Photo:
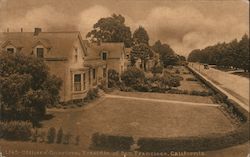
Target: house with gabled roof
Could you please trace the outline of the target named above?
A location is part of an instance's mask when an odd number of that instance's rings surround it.
[[[125,68],[123,64],[124,56],[124,47],[123,43],[102,43],[98,45],[94,44],[90,44],[87,40],[83,40],[80,33],[76,31],[68,32],[44,32],[39,28],[35,28],[35,32],[4,32],[0,34],[0,48],[7,53],[23,53],[23,54],[41,58],[45,61],[49,68],[51,74],[53,74],[59,77],[64,81],[60,93],[61,101],[67,101],[75,99],[82,99],[86,95],[88,90],[95,87],[101,83],[107,82],[107,73],[108,69],[114,69],[121,73]]]

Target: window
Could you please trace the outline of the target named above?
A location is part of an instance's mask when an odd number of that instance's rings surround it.
[[[81,74],[75,74],[74,77],[74,91],[81,91]]]
[[[86,76],[84,72],[83,74],[83,90],[87,89],[86,88]]]
[[[103,78],[106,78],[106,70],[107,72],[106,68],[103,68]]]
[[[123,66],[121,66],[121,72],[123,72],[124,68],[123,70]]]
[[[79,49],[75,48],[75,62],[77,62],[78,58],[78,50]]]
[[[44,49],[42,48],[37,48],[37,57],[39,58],[43,58],[44,56]]]
[[[93,69],[93,79],[96,79],[96,69]]]
[[[76,53],[75,58],[75,62],[77,62],[78,57]]]
[[[102,60],[107,60],[107,54],[108,53],[104,52],[102,54]]]
[[[91,85],[91,71],[89,69],[89,85]]]
[[[14,48],[7,48],[7,52],[10,53],[14,53]]]

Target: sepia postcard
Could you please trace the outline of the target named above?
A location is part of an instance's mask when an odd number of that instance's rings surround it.
[[[250,157],[249,102],[249,0],[243,0],[0,0],[0,157]]]

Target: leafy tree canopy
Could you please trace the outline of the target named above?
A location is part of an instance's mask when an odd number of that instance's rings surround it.
[[[131,59],[133,59],[131,62],[131,63],[135,63],[135,62],[136,60],[140,59],[142,63],[144,70],[146,70],[146,64],[149,59],[153,57],[154,54],[153,53],[150,47],[147,45],[143,43],[139,43],[141,44],[137,44],[132,47],[131,55]],[[133,61],[133,60],[135,60],[135,61]]]
[[[194,62],[198,62],[210,64],[215,64],[219,66],[229,67],[238,68],[244,69],[245,71],[249,70],[249,38],[247,34],[244,34],[240,41],[238,41],[235,39],[228,43],[218,43],[214,45],[206,47],[206,48],[200,50],[198,49],[191,51],[191,52],[188,57],[188,61]]]
[[[52,105],[59,101],[59,92],[62,82],[60,79],[55,76],[49,74],[48,68],[43,61],[43,60],[32,57],[28,57],[20,54],[9,54],[5,52],[0,52],[0,91],[1,115],[5,113],[4,109],[11,110],[13,114],[13,119],[17,112],[25,113],[28,118],[34,120],[34,115],[36,118],[44,116],[45,111],[45,107],[48,103]]]
[[[156,52],[160,54],[160,60],[164,67],[167,67],[169,65],[176,65],[177,63],[180,59],[180,57],[179,56],[175,54],[174,50],[167,44],[162,44],[160,40],[156,41],[154,45],[153,44],[152,49]]]
[[[98,22],[94,24],[93,28],[94,29],[87,33],[86,37],[90,39],[93,42],[124,42],[124,43],[126,47],[130,47],[132,43],[130,27],[126,26],[125,23],[125,19],[122,15],[118,15],[114,14],[110,17],[102,18],[97,21]]]
[[[137,28],[133,34],[133,40],[135,44],[143,43],[147,45],[149,45],[149,37],[147,32],[141,25],[138,29]]]

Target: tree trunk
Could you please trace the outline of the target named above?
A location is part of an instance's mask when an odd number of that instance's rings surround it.
[[[144,68],[144,71],[148,70],[147,69],[146,65],[146,61],[144,60],[143,64]]]

